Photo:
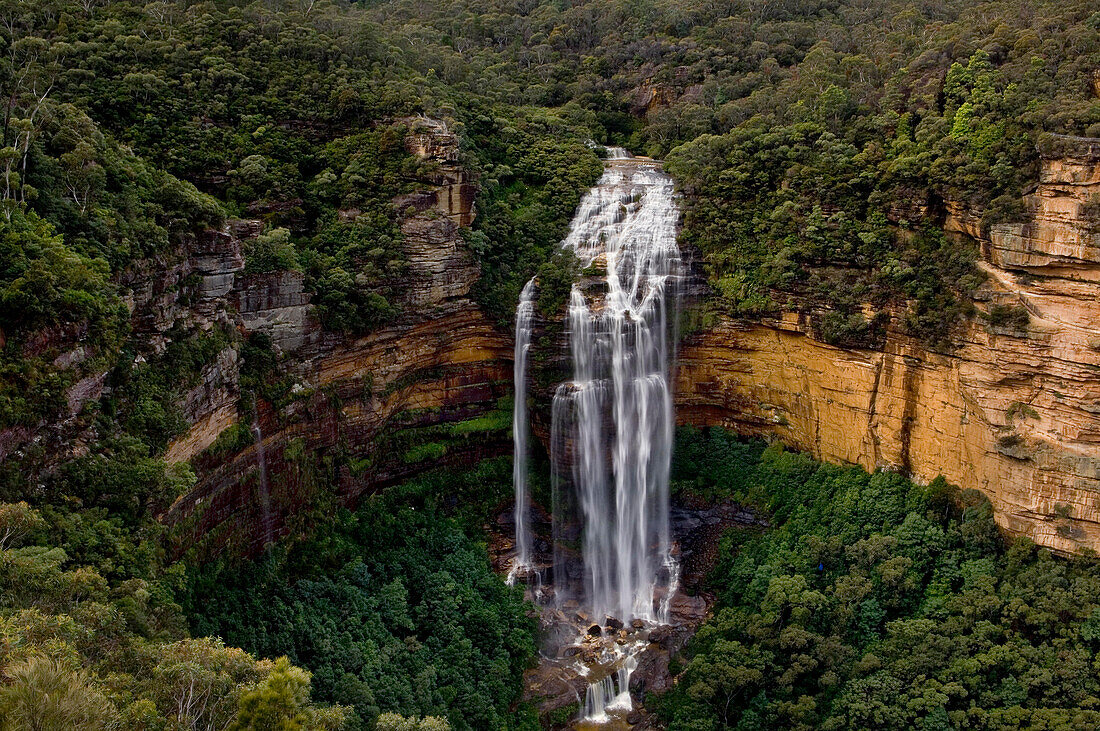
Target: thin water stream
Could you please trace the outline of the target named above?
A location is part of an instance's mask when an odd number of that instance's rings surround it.
[[[527,363],[532,333],[535,280],[531,279],[522,290],[516,314],[514,368],[513,445],[513,478],[515,498],[516,530],[516,555],[508,577],[508,583],[513,584],[518,576],[530,570],[532,566],[532,546],[530,516],[530,497],[527,483],[528,463],[527,441],[530,430],[527,415]]]

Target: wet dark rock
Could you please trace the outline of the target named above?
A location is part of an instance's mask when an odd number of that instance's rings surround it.
[[[708,609],[706,599],[701,596],[688,596],[682,593],[677,593],[672,599],[670,611],[677,624],[698,625],[705,620]]]
[[[670,600],[670,624],[653,627],[640,619],[624,622],[616,617],[594,618],[577,599],[584,592],[584,571],[579,552],[567,549],[554,567],[549,538],[550,524],[545,511],[533,506],[535,559],[543,568],[540,572],[543,606],[540,612],[540,645],[544,661],[525,674],[525,699],[533,703],[544,720],[551,711],[560,714],[570,705],[575,713],[586,692],[589,680],[575,672],[576,661],[592,667],[606,661],[605,653],[634,639],[647,638],[649,643],[636,655],[638,664],[631,674],[630,689],[639,706],[627,716],[617,716],[618,729],[629,724],[633,731],[663,728],[662,721],[639,704],[647,693],[666,693],[676,682],[668,666],[706,618],[715,597],[706,592],[705,580],[717,557],[721,535],[730,528],[759,529],[767,522],[732,501],[716,505],[696,499],[671,505],[670,524],[674,555],[681,565],[680,588]],[[494,522],[504,532],[512,525],[511,514],[507,520]],[[502,550],[511,551],[515,542],[499,541]],[[561,595],[559,609],[552,609],[554,593]],[[664,602],[665,596],[661,593],[654,599]]]
[[[648,692],[657,693],[664,693],[672,687],[674,680],[669,669],[670,653],[667,649],[660,648],[642,653],[638,658],[638,665],[631,675],[630,682],[631,693],[644,694]]]
[[[540,717],[545,717],[554,712],[564,708],[577,709],[587,689],[587,681],[570,670],[547,664],[541,664],[535,668],[528,670],[524,675],[524,700],[533,703]]]
[[[663,625],[656,628],[651,631],[648,638],[651,643],[660,644],[668,639],[671,635],[672,628],[666,625]]]

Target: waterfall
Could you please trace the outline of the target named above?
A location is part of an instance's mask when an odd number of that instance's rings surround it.
[[[512,584],[516,577],[530,568],[532,564],[531,546],[530,503],[527,481],[528,473],[527,441],[529,430],[527,415],[527,389],[526,378],[528,353],[531,341],[535,281],[532,277],[523,288],[516,313],[514,364],[513,378],[515,391],[513,413],[513,477],[515,497],[515,531],[516,553],[508,579]]]
[[[259,423],[258,402],[253,392],[254,412],[251,425],[251,430],[256,443],[257,463],[259,472],[260,504],[265,540],[265,545],[273,542],[272,529],[273,519],[267,473],[266,457],[262,431]]]
[[[630,675],[637,665],[636,657],[628,657],[616,671],[589,685],[587,689],[582,712],[583,720],[593,723],[607,723],[610,719],[607,712],[616,710],[631,711],[633,705],[629,689]]]
[[[623,627],[616,636],[587,640],[589,649],[599,646],[600,679],[588,685],[581,718],[590,723],[604,723],[632,708],[629,683],[651,623],[666,623],[679,575],[669,538],[669,472],[674,422],[671,382],[681,262],[676,240],[678,212],[672,181],[653,160],[634,158],[621,148],[609,148],[604,175],[581,201],[563,246],[573,251],[589,275],[572,286],[565,318],[572,378],[556,388],[552,402],[550,436],[553,594],[558,616],[602,624],[608,616],[607,627]],[[531,335],[530,304],[534,283],[528,283],[517,309],[515,371],[516,405],[514,413],[517,567],[530,560],[529,500],[526,482],[526,372]]]
[[[573,379],[555,395],[552,427],[557,445],[568,445],[567,452],[551,456],[554,462],[567,462],[583,522],[584,599],[595,615],[664,622],[676,571],[670,553],[668,526],[668,480],[673,431],[673,409],[670,383],[671,345],[681,261],[676,241],[678,214],[671,179],[655,164],[628,158],[625,151],[615,156],[597,185],[584,197],[563,246],[573,249],[584,266],[606,269],[603,288],[573,285],[567,316]]]

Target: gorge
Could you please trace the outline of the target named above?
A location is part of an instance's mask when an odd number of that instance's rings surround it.
[[[1097,489],[1091,446],[1092,402],[1097,399],[1089,321],[1093,283],[1088,272],[1097,266],[1090,242],[1091,219],[1086,211],[1100,168],[1089,140],[1067,140],[1043,160],[1043,181],[1031,196],[1030,224],[996,229],[988,239],[971,222],[977,214],[960,211],[947,220],[955,236],[977,238],[987,258],[983,265],[991,275],[979,293],[979,307],[1023,302],[1037,314],[1025,329],[971,323],[962,349],[954,353],[934,352],[892,325],[882,351],[841,348],[817,341],[804,317],[796,313],[758,323],[725,320],[710,331],[686,336],[680,351],[674,410],[680,424],[721,424],[750,435],[772,435],[825,459],[906,470],[927,481],[942,473],[958,485],[982,490],[995,501],[997,521],[1006,529],[1066,553],[1099,546],[1090,495]],[[468,205],[431,222],[417,217],[408,221],[410,252],[426,259],[419,286],[442,309],[432,322],[406,325],[348,343],[301,349],[300,379],[310,389],[334,389],[348,402],[329,418],[333,432],[289,428],[267,438],[270,443],[284,445],[297,438],[332,440],[337,433],[362,435],[353,440],[364,451],[393,414],[409,423],[429,425],[485,412],[510,391],[517,346],[461,296],[472,280],[445,261],[462,262],[464,245],[451,221],[474,215]],[[205,473],[198,488],[172,511],[186,511],[191,500],[213,500],[218,507],[204,518],[203,534],[222,522],[248,533],[254,502],[238,478],[256,463],[247,451]],[[171,460],[185,460],[197,454],[236,418],[225,406],[235,397],[234,372],[218,362],[206,378],[226,390],[205,386],[191,396],[195,426],[168,450]],[[265,320],[256,320],[259,331],[309,339],[309,325],[279,326],[290,311],[279,299],[298,297],[291,289],[270,290]],[[389,473],[346,479],[349,499]],[[447,160],[446,137],[435,137],[420,154]],[[374,380],[371,399],[361,402],[362,374],[370,372]],[[484,454],[509,452],[510,440],[482,447]],[[549,445],[550,425],[539,422],[533,431]],[[440,409],[413,417],[409,409]],[[327,408],[315,401],[314,419]]]
[[[1100,12],[1087,0],[810,0],[709,2],[229,0],[10,0],[0,14],[0,456],[0,727],[49,731],[119,728],[340,731],[844,729],[1100,728],[1100,305]]]

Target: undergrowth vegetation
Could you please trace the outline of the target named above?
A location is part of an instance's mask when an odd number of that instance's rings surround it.
[[[355,512],[343,511],[313,536],[291,546],[276,547],[255,562],[215,562],[192,575],[183,601],[196,634],[218,636],[261,657],[285,656],[313,673],[314,697],[352,708],[347,729],[372,729],[381,712],[446,717],[454,729],[505,729],[531,725],[532,718],[512,708],[518,699],[521,673],[534,656],[534,627],[519,589],[507,586],[491,570],[481,538],[481,525],[510,484],[510,461],[494,459],[468,471],[434,473],[369,498]]]

